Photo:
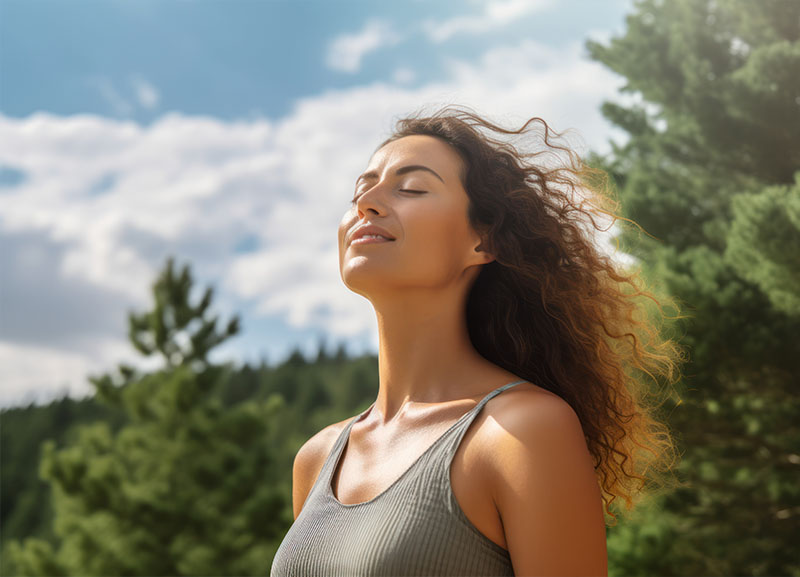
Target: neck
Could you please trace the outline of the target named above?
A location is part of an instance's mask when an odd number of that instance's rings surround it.
[[[465,298],[454,298],[452,292],[444,293],[406,291],[401,299],[396,296],[381,302],[372,301],[377,317],[379,336],[379,390],[371,415],[385,424],[407,415],[409,408],[424,409],[421,405],[447,402],[476,396],[503,384],[496,381],[506,378],[513,381],[514,375],[501,369],[480,355],[469,340],[465,311]]]

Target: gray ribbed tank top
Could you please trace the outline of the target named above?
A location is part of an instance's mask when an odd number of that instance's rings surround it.
[[[449,472],[452,460],[461,440],[472,421],[488,400],[512,386],[527,381],[521,380],[501,386],[488,394],[444,433],[387,489],[369,501],[353,504],[342,504],[334,495],[331,484],[333,475],[348,439],[351,426],[373,406],[352,419],[340,434],[324,464],[299,514],[283,539],[272,562],[270,577],[409,576],[514,576],[509,552],[486,537],[469,521],[452,493]]]

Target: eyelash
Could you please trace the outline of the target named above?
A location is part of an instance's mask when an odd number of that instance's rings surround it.
[[[409,192],[413,193],[422,194],[426,193],[427,191],[416,190],[408,189],[397,189],[401,192]],[[351,206],[356,204],[358,199],[362,195],[358,195],[360,196],[353,198],[350,202]]]

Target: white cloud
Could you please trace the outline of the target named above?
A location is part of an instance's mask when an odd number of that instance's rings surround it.
[[[337,37],[330,43],[326,57],[326,64],[332,69],[349,73],[356,73],[360,68],[361,62],[365,55],[382,47],[398,43],[402,37],[396,32],[388,22],[377,20],[369,20],[359,32],[352,34],[347,34]]]
[[[108,372],[110,363],[123,362],[142,364],[132,353],[130,345],[122,338],[111,339],[102,338],[90,343],[94,354],[89,355],[82,351],[71,351],[66,349],[37,345],[22,345],[0,341],[0,374],[3,384],[0,388],[0,407],[27,405],[28,403],[45,404],[66,394],[72,398],[83,398],[94,394],[94,388],[87,377]],[[151,368],[155,368],[154,363],[150,362]]]
[[[393,82],[400,84],[408,84],[414,81],[416,77],[415,71],[410,68],[406,67],[402,67],[395,69],[393,75]]]
[[[481,14],[464,15],[441,21],[428,20],[423,23],[423,29],[431,40],[438,43],[443,42],[458,34],[468,33],[466,34],[485,33],[507,25],[528,15],[545,10],[553,4],[552,0],[490,0],[482,5],[483,9]]]
[[[219,280],[223,305],[233,310],[250,301],[262,315],[276,315],[292,326],[320,328],[335,339],[369,333],[374,349],[378,345],[372,310],[367,300],[345,289],[338,271],[337,226],[349,203],[355,178],[366,166],[376,145],[389,134],[395,119],[422,106],[454,102],[467,105],[506,125],[518,126],[531,116],[543,117],[558,131],[571,127],[580,131],[572,141],[583,153],[587,147],[606,152],[610,128],[598,112],[601,100],[614,97],[621,80],[598,64],[583,58],[580,43],[556,52],[530,40],[488,51],[477,62],[451,61],[450,74],[435,82],[412,87],[379,82],[325,93],[299,100],[286,118],[233,122],[169,113],[146,127],[131,122],[86,115],[63,117],[40,113],[22,119],[0,116],[0,164],[23,171],[27,177],[15,187],[4,190],[0,207],[0,243],[25,234],[24,243],[44,247],[41,257],[18,260],[29,265],[30,275],[12,275],[4,306],[15,307],[38,287],[44,300],[62,292],[56,311],[74,307],[75,314],[113,316],[124,322],[125,308],[149,305],[150,285],[168,253],[190,261],[197,279]],[[84,391],[87,367],[116,365],[124,334],[117,325],[88,324],[80,341],[69,346],[73,317],[49,315],[39,335],[58,333],[61,340],[44,345],[20,323],[4,327],[0,337],[0,382],[24,383],[24,390],[67,381],[76,393]],[[257,240],[253,251],[241,255],[232,249],[246,236]],[[79,294],[110,294],[101,312],[98,295],[84,303]],[[96,343],[105,341],[116,345],[98,349]]]

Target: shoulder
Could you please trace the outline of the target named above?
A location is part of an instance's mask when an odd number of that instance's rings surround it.
[[[480,416],[483,442],[492,448],[492,453],[496,453],[498,447],[504,447],[516,437],[523,436],[533,437],[534,442],[541,439],[541,432],[534,429],[557,429],[568,428],[574,431],[576,427],[582,429],[577,415],[568,402],[553,392],[531,383],[526,383],[501,393],[491,399],[485,406]]]
[[[494,473],[494,491],[501,498],[503,486],[514,482],[511,477],[529,474],[533,462],[539,474],[544,469],[552,470],[559,466],[574,466],[585,468],[588,462],[593,475],[594,469],[580,419],[570,404],[556,394],[539,387],[525,387],[499,395],[486,405],[481,444],[492,450],[484,452],[489,460],[483,464],[489,466]]]
[[[537,387],[527,387],[509,395],[499,394],[495,403],[488,403],[484,441],[492,450],[482,452],[489,475],[489,489],[503,524],[507,545],[516,571],[520,574],[546,574],[555,575],[578,574],[607,575],[605,522],[599,483],[580,420],[570,405],[559,396]],[[574,555],[575,550],[583,551],[581,555]]]
[[[490,440],[494,443],[506,444],[516,435],[534,436],[531,441],[542,440],[541,434],[545,432],[552,433],[566,429],[583,436],[581,423],[576,413],[569,403],[556,394],[537,386],[528,384],[528,386],[519,387],[504,392],[491,400],[484,409],[491,436]]]
[[[302,445],[294,457],[293,468],[292,496],[294,517],[298,516],[306,499],[318,476],[326,459],[337,439],[347,425],[354,417],[349,418],[327,426],[315,434]]]

